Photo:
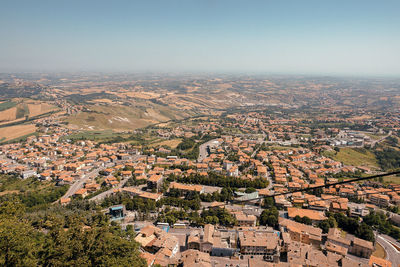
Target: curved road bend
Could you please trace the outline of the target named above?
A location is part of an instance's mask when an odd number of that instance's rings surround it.
[[[386,260],[389,260],[392,264],[392,266],[399,266],[400,264],[400,252],[390,243],[393,243],[400,247],[400,243],[395,241],[394,239],[386,235],[377,234],[377,242],[383,247],[386,252]]]

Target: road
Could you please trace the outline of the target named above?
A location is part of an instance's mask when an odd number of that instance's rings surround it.
[[[106,197],[114,193],[114,191],[123,187],[129,179],[130,178],[126,178],[120,182],[117,187],[112,188],[93,197],[88,200],[97,201],[102,200]]]
[[[266,142],[264,139],[260,144],[260,146],[255,150],[254,151],[251,156],[251,158],[254,158],[257,152],[258,152],[262,145],[266,143]],[[263,133],[263,139],[267,138],[266,137],[266,135],[264,131]]]
[[[104,167],[100,167],[100,168],[95,169],[87,174],[86,174],[79,180],[72,184],[68,190],[62,198],[66,198],[70,197],[75,194],[75,192],[82,188],[85,183],[91,178],[94,178],[98,176],[100,171],[104,169]]]
[[[199,156],[197,160],[197,162],[201,162],[209,155],[207,149],[208,146],[212,147],[213,146],[217,143],[214,142],[218,142],[219,145],[218,139],[213,139],[199,146]]]
[[[400,264],[400,253],[390,242],[394,243],[398,246],[400,247],[400,243],[397,242],[392,238],[386,235],[377,234],[377,242],[383,247],[386,252],[386,259],[390,261],[392,264],[392,266],[399,266]]]
[[[382,138],[379,139],[371,142],[371,146],[372,148],[375,147],[376,144],[382,141],[388,137],[392,135],[392,131],[389,131],[387,135],[382,137]]]
[[[69,189],[66,193],[62,198],[66,198],[70,197],[75,194],[76,191],[83,187],[86,182],[91,178],[94,178],[98,176],[100,171],[104,170],[107,167],[100,167],[83,176],[83,178],[77,181],[72,185],[71,185]],[[142,155],[135,155],[130,161],[134,162]],[[123,164],[127,161],[120,160],[115,162],[116,165],[121,164]],[[120,188],[126,183],[127,179],[121,182],[117,188]],[[109,191],[111,190],[104,192],[102,194],[98,194],[101,195]]]

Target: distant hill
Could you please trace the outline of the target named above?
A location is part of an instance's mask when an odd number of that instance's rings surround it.
[[[38,84],[32,83],[1,83],[0,86],[0,98],[4,99],[17,98],[33,98],[37,97],[43,93],[45,88]]]

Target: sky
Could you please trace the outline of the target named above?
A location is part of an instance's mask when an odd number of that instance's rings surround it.
[[[400,76],[400,0],[278,0],[274,1],[232,0],[145,0],[139,1],[105,0],[64,0],[0,0],[0,72],[50,72],[73,71],[132,72],[206,72],[299,74]]]

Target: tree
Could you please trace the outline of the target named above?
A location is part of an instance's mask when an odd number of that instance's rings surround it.
[[[305,216],[303,218],[302,216],[302,221],[304,224],[311,225],[312,223],[312,221],[309,217]]]
[[[6,201],[0,204],[0,266],[127,266],[146,266],[145,261],[139,257],[138,245],[134,240],[134,234],[132,230],[123,231],[119,226],[110,223],[108,217],[101,213],[78,209],[74,204],[69,207],[53,206],[45,211],[41,210],[27,214],[23,205]]]
[[[267,197],[265,198],[264,199],[263,206],[264,208],[268,208],[275,207],[275,203],[273,198],[271,197]]]
[[[276,207],[271,207],[273,208],[263,210],[263,211],[260,216],[260,225],[266,225],[277,228],[279,213]]]
[[[374,234],[372,228],[366,224],[365,223],[361,223],[361,224],[357,229],[355,232],[355,234],[356,236],[369,241],[374,242],[375,240]]]
[[[0,218],[0,265],[5,266],[36,266],[38,262],[38,253],[40,249],[40,243],[38,242],[42,237],[39,233],[35,233],[34,229],[29,224],[14,217],[6,218]]]
[[[308,217],[307,216],[301,217],[298,215],[297,215],[294,217],[294,221],[305,224],[310,225],[312,224],[312,220]]]
[[[318,227],[321,228],[323,233],[328,233],[330,226],[329,222],[327,220],[323,220],[325,221],[322,221],[318,223]]]
[[[246,187],[245,193],[251,193],[256,192],[256,189],[252,187],[248,187],[247,189]]]

